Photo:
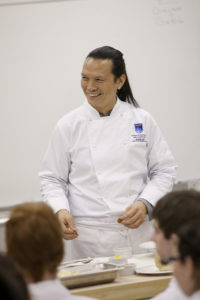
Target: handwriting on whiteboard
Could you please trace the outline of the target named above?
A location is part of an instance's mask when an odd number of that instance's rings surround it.
[[[182,2],[179,0],[154,0],[154,3],[152,11],[153,11],[153,17],[156,25],[161,26],[181,24],[184,23],[183,16],[183,10],[180,4]]]

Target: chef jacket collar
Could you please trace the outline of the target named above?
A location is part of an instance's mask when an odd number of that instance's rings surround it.
[[[93,107],[89,104],[87,100],[85,100],[84,105],[86,105],[87,108],[89,108],[91,114],[95,119],[98,118],[100,119],[101,117],[98,111]],[[111,112],[110,116],[113,116],[119,113],[120,111],[120,100],[117,98],[116,104],[114,106]]]

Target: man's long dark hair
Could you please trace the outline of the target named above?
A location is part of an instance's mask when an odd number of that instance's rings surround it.
[[[122,74],[125,74],[126,78],[125,82],[121,89],[117,91],[117,95],[119,99],[125,102],[132,103],[135,107],[139,107],[139,105],[135,99],[132,92],[129,82],[126,70],[125,61],[124,63],[123,55],[120,51],[109,46],[104,46],[95,49],[88,54],[87,58],[90,57],[96,59],[108,59],[112,60],[113,67],[112,68],[112,72],[115,77],[115,80],[119,78]]]

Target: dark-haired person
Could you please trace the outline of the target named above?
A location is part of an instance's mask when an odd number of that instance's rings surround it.
[[[178,249],[176,255],[171,257],[171,260],[174,260],[174,275],[180,286],[186,295],[190,297],[189,299],[194,300],[200,299],[200,218],[198,217],[179,229],[177,232],[177,239]]]
[[[156,248],[159,255],[162,263],[167,263],[174,259],[171,257],[177,256],[178,246],[177,238],[182,230],[183,227],[187,227],[193,220],[199,220],[200,212],[200,192],[193,190],[183,190],[181,191],[174,191],[170,193],[161,198],[157,203],[153,211],[154,232],[152,236],[152,240],[156,243]],[[188,299],[188,296],[184,293],[186,291],[180,287],[177,276],[171,280],[169,287],[165,291],[154,298],[152,298],[156,300],[181,299],[181,300]],[[198,238],[196,242],[198,245]]]
[[[19,267],[13,259],[7,255],[0,253],[0,299],[3,300],[29,300],[30,298],[27,285],[22,272]]]
[[[31,296],[31,300],[42,300],[46,299],[51,300],[88,300],[92,298],[71,295],[67,288],[63,286],[57,276],[58,267],[63,257],[64,251],[61,227],[56,215],[53,211],[52,208],[43,202],[34,203],[30,202],[16,206],[12,211],[9,219],[6,224],[6,233],[5,231],[6,241],[7,253],[17,262],[21,269],[28,284],[29,291]]]
[[[41,188],[43,197],[52,207],[57,214],[62,226],[63,237],[68,240],[72,240],[72,254],[74,259],[86,257],[111,256],[114,248],[131,246],[133,253],[138,253],[142,250],[137,246],[142,242],[149,240],[151,233],[150,221],[152,209],[158,199],[171,190],[175,176],[175,162],[167,144],[154,120],[149,113],[140,108],[133,96],[127,74],[123,54],[118,50],[108,46],[104,46],[96,49],[89,53],[84,62],[81,74],[81,85],[87,100],[79,108],[65,115],[58,123],[54,131],[39,174],[41,178]]]

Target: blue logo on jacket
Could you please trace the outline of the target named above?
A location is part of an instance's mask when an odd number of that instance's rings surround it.
[[[136,123],[138,124],[134,124],[135,128],[135,130],[137,133],[141,133],[143,130],[143,124],[141,123]]]

